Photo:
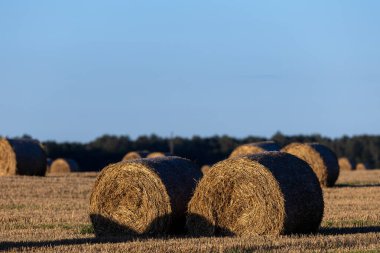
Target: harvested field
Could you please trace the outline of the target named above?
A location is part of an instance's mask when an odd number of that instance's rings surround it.
[[[96,178],[97,173],[73,173],[62,175],[53,175],[42,178],[38,177],[16,176],[0,177],[0,188],[2,193],[0,197],[0,250],[11,252],[21,251],[28,252],[89,252],[93,251],[112,252],[231,252],[273,251],[282,252],[286,251],[299,252],[338,251],[342,252],[351,251],[366,251],[377,252],[380,248],[380,170],[368,170],[364,171],[342,171],[335,188],[324,188],[325,210],[321,231],[314,235],[231,237],[211,237],[197,238],[175,237],[155,239],[149,238],[132,239],[108,238],[96,239],[88,215],[90,193]]]

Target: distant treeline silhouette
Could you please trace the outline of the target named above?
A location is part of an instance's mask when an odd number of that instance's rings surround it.
[[[228,157],[232,150],[237,146],[246,143],[269,140],[261,137],[250,136],[245,138],[236,138],[224,135],[220,136],[205,137],[193,136],[192,138],[174,137],[173,139],[160,137],[156,135],[145,136],[141,136],[134,140],[126,136],[104,135],[88,143],[70,142],[59,143],[54,141],[47,141],[43,143],[46,148],[48,157],[53,159],[61,157],[74,159],[80,165],[80,170],[87,171],[95,171],[100,170],[109,163],[114,163],[120,161],[127,152],[139,150],[170,152],[170,141],[174,147],[174,154],[183,157],[191,159],[199,165],[212,164]],[[278,132],[269,139],[277,142],[280,146],[284,146],[292,142],[317,142],[326,145],[336,152],[338,157],[345,156],[355,163],[362,162],[370,168],[380,168],[380,135],[363,135],[351,137],[345,136],[333,139],[316,134],[314,135],[304,135],[286,136]],[[27,134],[22,137],[30,137]]]

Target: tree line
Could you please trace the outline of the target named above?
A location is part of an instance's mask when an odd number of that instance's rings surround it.
[[[61,157],[73,159],[77,161],[82,171],[97,171],[102,169],[106,165],[120,161],[127,152],[144,150],[168,153],[172,146],[174,155],[187,158],[197,163],[198,165],[213,164],[228,157],[234,148],[239,145],[252,142],[265,141],[269,139],[254,136],[249,136],[245,138],[236,138],[225,135],[221,136],[204,137],[196,136],[189,138],[178,137],[170,138],[165,138],[155,135],[145,136],[141,136],[134,140],[126,136],[104,135],[88,143],[70,142],[59,143],[55,141],[47,141],[43,143],[49,158],[53,159]],[[284,146],[292,142],[318,142],[331,148],[339,157],[343,156],[347,157],[354,163],[362,162],[370,168],[380,168],[380,135],[363,135],[350,137],[346,136],[334,139],[322,136],[317,134],[313,135],[303,135],[287,136],[278,131],[270,139],[276,141],[280,146]]]

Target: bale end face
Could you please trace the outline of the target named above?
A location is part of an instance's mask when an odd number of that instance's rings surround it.
[[[17,174],[16,173],[16,155],[10,143],[5,139],[0,139],[0,176]]]

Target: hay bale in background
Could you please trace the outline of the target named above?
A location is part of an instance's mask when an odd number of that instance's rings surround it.
[[[175,232],[183,230],[185,222],[185,216],[187,204],[190,199],[197,182],[201,176],[200,169],[189,160],[174,156],[170,157],[163,157],[152,159],[144,159],[127,161],[109,165],[102,170],[95,183],[90,200],[90,216],[95,232],[97,236],[120,235],[163,234]]]
[[[133,151],[128,153],[123,157],[122,161],[132,160],[137,159],[146,158],[148,156],[149,152],[147,151]]]
[[[358,163],[356,166],[356,170],[367,170],[367,168],[364,163]]]
[[[230,155],[229,158],[245,155],[249,155],[263,152],[268,151],[279,151],[280,149],[279,145],[273,141],[267,141],[263,142],[259,142],[246,144],[236,147]]]
[[[246,236],[259,235],[275,235],[295,233],[307,233],[316,231],[321,223],[324,207],[322,191],[317,178],[308,164],[295,156],[281,152],[266,152],[260,154],[230,158],[213,165],[209,171],[200,181],[188,206],[187,227],[191,235],[202,236],[225,235],[242,235]]]
[[[167,156],[167,154],[160,152],[154,152],[150,153],[150,154],[145,157],[147,158],[152,158],[163,157]]]
[[[355,168],[354,167],[352,163],[347,157],[342,157],[338,159],[338,162],[340,171],[351,171]]]
[[[45,152],[39,142],[34,140],[26,139],[0,139],[0,175],[27,175],[44,176],[46,172],[47,166],[46,156]]]
[[[208,172],[211,167],[210,165],[203,165],[201,168],[202,174],[204,175]]]
[[[75,160],[69,159],[59,158],[55,160],[54,160],[50,167],[49,173],[68,173],[72,172],[79,171],[79,167]]]
[[[335,183],[338,178],[339,174],[339,166],[337,158],[335,154],[332,150],[325,146],[321,144],[317,143],[291,143],[282,149],[282,151],[292,154],[306,161],[311,167],[317,176],[322,186],[330,187],[334,186]]]

